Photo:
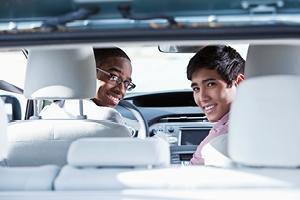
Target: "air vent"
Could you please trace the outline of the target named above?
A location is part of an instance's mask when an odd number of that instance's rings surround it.
[[[206,122],[208,121],[206,117],[207,116],[171,116],[173,117],[169,116],[171,117],[165,117],[160,119],[159,122]]]

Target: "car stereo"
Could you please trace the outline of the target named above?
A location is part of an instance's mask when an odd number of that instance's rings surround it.
[[[186,145],[199,145],[204,139],[208,134],[210,129],[208,128],[182,128],[184,129],[180,129],[178,137],[178,144],[179,146]]]
[[[170,145],[171,155],[171,164],[182,164],[188,162],[192,158],[193,154],[196,150],[197,146],[201,143],[208,134],[213,125],[212,123],[208,122],[184,122],[186,123],[178,122],[166,122],[162,123],[157,123],[150,126],[150,131],[154,133],[161,133],[165,135]]]
[[[180,164],[189,163],[190,159],[192,158],[193,154],[196,150],[197,147],[204,139],[209,133],[211,127],[186,127],[182,128],[182,126],[179,130],[178,135],[178,143],[176,146],[172,145],[171,148],[171,163],[174,164]]]

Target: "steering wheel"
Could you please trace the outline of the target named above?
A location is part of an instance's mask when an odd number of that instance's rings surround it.
[[[142,138],[142,139],[146,138],[149,132],[149,129],[148,124],[146,119],[143,115],[141,111],[133,104],[125,100],[121,100],[118,105],[130,111],[134,116],[137,120],[140,128],[139,127],[138,133],[136,137],[138,138]]]

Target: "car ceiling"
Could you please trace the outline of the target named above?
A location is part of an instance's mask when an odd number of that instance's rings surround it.
[[[158,1],[146,0],[45,0],[30,0],[26,1],[13,0],[1,2],[0,11],[0,47],[31,46],[36,46],[54,44],[83,44],[96,43],[105,44],[113,41],[118,43],[129,42],[146,42],[155,41],[159,43],[163,41],[206,41],[231,41],[252,39],[258,41],[264,39],[274,40],[291,39],[298,39],[300,30],[300,1],[284,0],[234,0],[230,1],[218,0],[203,1],[195,0],[162,0]]]
[[[0,13],[1,20],[21,18],[44,18],[57,16],[76,11],[77,9],[82,7],[91,8],[99,8],[98,12],[93,18],[122,18],[120,11],[121,6],[129,6],[132,13],[142,16],[161,14],[168,16],[192,16],[218,14],[226,14],[230,15],[235,14],[249,14],[249,12],[256,12],[253,9],[260,7],[262,11],[264,7],[275,8],[277,13],[292,13],[299,12],[300,2],[293,0],[243,0],[245,1],[237,0],[233,0],[229,1],[219,0],[202,1],[196,0],[162,0],[158,1],[146,0],[62,0],[30,0],[24,1],[13,0],[9,1],[5,1],[1,2]],[[263,11],[266,12],[267,8]]]

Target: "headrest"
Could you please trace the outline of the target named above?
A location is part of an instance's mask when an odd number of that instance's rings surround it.
[[[159,138],[148,138],[144,139],[134,138],[84,138],[73,142],[70,147],[68,153],[67,160],[69,165],[81,167],[97,167],[101,166],[130,167],[142,167],[151,166],[155,167],[162,166],[166,166],[170,164],[170,155],[169,144],[165,141]]]
[[[49,49],[36,49],[30,50],[28,59],[24,89],[24,94],[26,98],[31,99],[82,99],[94,97],[96,89],[96,68],[94,56],[92,48],[64,49],[56,49],[53,48]]]
[[[258,76],[268,75],[285,74],[300,74],[300,69],[299,65],[300,61],[300,49],[298,45],[249,45],[248,52],[246,60],[245,72],[245,76],[248,78]]]
[[[275,76],[258,77],[246,80],[242,82],[238,89],[236,98],[231,107],[230,118],[228,141],[229,155],[235,162],[252,166],[265,166],[288,167],[300,166],[300,137],[298,125],[300,121],[300,76],[284,75],[273,75]]]

